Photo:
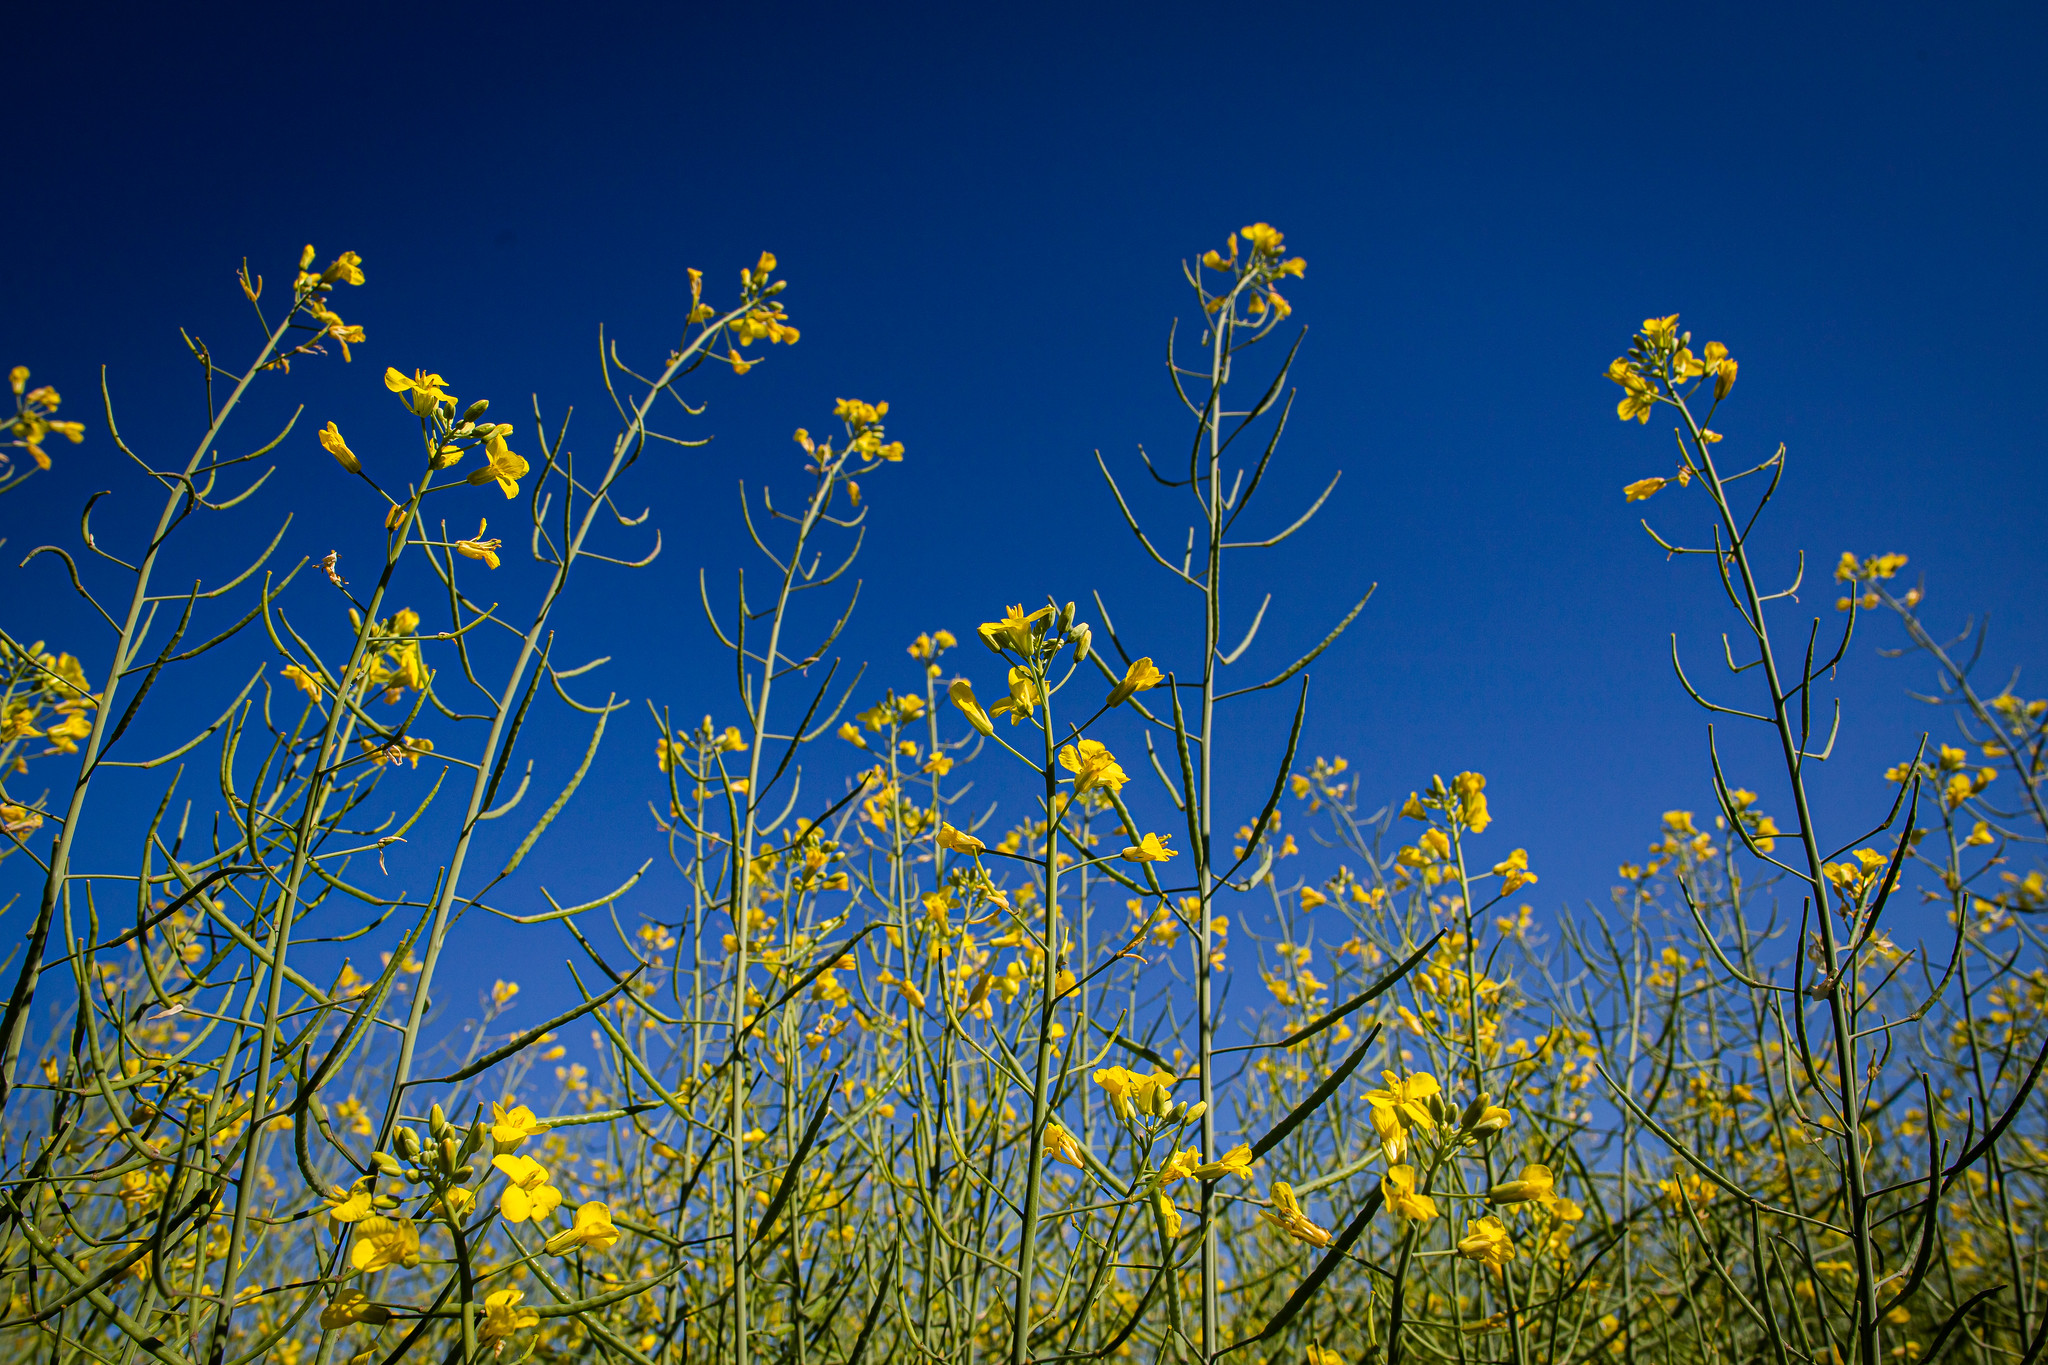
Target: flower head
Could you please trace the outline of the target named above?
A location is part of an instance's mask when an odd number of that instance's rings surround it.
[[[1413,1222],[1426,1222],[1438,1215],[1435,1202],[1430,1196],[1417,1192],[1414,1167],[1404,1164],[1396,1164],[1389,1167],[1382,1180],[1382,1190],[1386,1206],[1399,1216]]]
[[[948,823],[942,822],[935,838],[939,846],[948,850],[977,857],[986,850],[986,844],[979,838],[961,831]]]
[[[330,421],[325,428],[318,432],[318,438],[321,444],[348,473],[358,474],[362,471],[359,459],[346,444],[335,422]]]
[[[985,736],[993,736],[993,726],[988,712],[981,707],[976,698],[971,684],[966,679],[956,679],[949,685],[948,692],[949,697],[975,730]]]
[[[362,1219],[356,1226],[356,1239],[351,1250],[351,1264],[357,1271],[369,1273],[388,1268],[417,1266],[420,1256],[420,1237],[410,1219],[372,1216]]]
[[[1218,1180],[1228,1175],[1250,1178],[1250,1168],[1253,1159],[1251,1149],[1248,1144],[1238,1144],[1216,1160],[1198,1165],[1191,1173],[1195,1179],[1206,1181]]]
[[[1500,1270],[1514,1257],[1514,1249],[1505,1225],[1497,1218],[1486,1217],[1472,1222],[1467,1235],[1459,1240],[1457,1248],[1460,1255],[1484,1265]]]
[[[1165,676],[1154,664],[1150,657],[1140,657],[1128,666],[1123,677],[1112,689],[1106,704],[1113,708],[1121,705],[1137,692],[1148,690],[1163,681]]]
[[[990,715],[1009,713],[1013,725],[1025,718],[1035,715],[1035,710],[1044,700],[1044,688],[1028,668],[1020,665],[1009,668],[1007,680],[1009,695],[995,703],[990,709]]]
[[[596,1201],[584,1202],[577,1210],[572,1227],[556,1234],[547,1240],[546,1251],[559,1255],[580,1247],[589,1247],[598,1251],[608,1250],[617,1243],[622,1235],[613,1224],[611,1212],[606,1204]]]
[[[480,519],[479,531],[475,537],[456,541],[454,547],[457,551],[467,557],[484,561],[489,569],[499,568],[501,560],[498,551],[503,547],[500,539],[484,539],[484,534],[487,529],[487,520]]]
[[[1066,1161],[1078,1167],[1084,1164],[1082,1150],[1077,1139],[1054,1118],[1048,1121],[1044,1129],[1043,1150],[1047,1161]]]
[[[529,472],[530,466],[526,460],[509,449],[502,433],[508,428],[496,427],[484,445],[488,466],[472,472],[466,480],[474,485],[496,482],[508,499],[517,496],[519,489],[518,481]]]
[[[548,1183],[548,1171],[537,1162],[524,1156],[500,1154],[493,1159],[493,1166],[506,1176],[508,1183],[500,1198],[500,1211],[506,1222],[517,1223],[547,1216],[562,1204],[562,1192]]]
[[[1078,745],[1068,744],[1059,750],[1060,765],[1074,774],[1074,791],[1077,796],[1098,787],[1106,787],[1112,792],[1119,792],[1129,778],[1102,742],[1083,738]]]
[[[1539,1164],[1528,1164],[1518,1179],[1494,1186],[1485,1197],[1488,1205],[1535,1201],[1547,1204],[1555,1198],[1555,1183],[1553,1174],[1549,1167]]]
[[[1152,1195],[1154,1208],[1165,1234],[1169,1239],[1179,1237],[1182,1231],[1183,1223],[1180,1213],[1162,1188],[1155,1188]]]
[[[359,1222],[371,1216],[374,1211],[374,1198],[373,1181],[369,1175],[357,1179],[350,1187],[332,1186],[329,1194],[323,1197],[328,1206],[328,1214],[336,1223],[343,1224]]]
[[[421,417],[431,416],[440,404],[447,403],[452,409],[457,399],[442,386],[446,383],[440,375],[418,370],[410,378],[394,368],[387,367],[383,382],[388,390],[406,396],[406,401],[414,413]]]
[[[1175,856],[1173,851],[1166,847],[1160,835],[1148,832],[1141,837],[1136,845],[1124,848],[1120,855],[1124,860],[1142,863],[1165,861]]]
[[[1318,1247],[1328,1247],[1332,1239],[1328,1231],[1308,1219],[1299,1204],[1290,1185],[1276,1180],[1269,1189],[1270,1207],[1262,1212],[1265,1217],[1294,1239]]]
[[[337,1330],[356,1324],[379,1326],[389,1322],[392,1315],[390,1309],[371,1302],[362,1289],[350,1287],[341,1289],[319,1315],[320,1326],[328,1331]]]
[[[540,1320],[536,1311],[519,1307],[525,1296],[523,1292],[515,1289],[494,1291],[486,1296],[484,1320],[478,1326],[478,1337],[486,1343],[502,1342],[519,1330],[536,1326]]]

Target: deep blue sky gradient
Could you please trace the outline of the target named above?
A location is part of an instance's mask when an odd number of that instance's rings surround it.
[[[2037,6],[1417,7],[609,7],[307,10],[74,6],[41,17],[35,63],[14,63],[3,360],[63,389],[92,436],[0,509],[7,628],[66,641],[84,631],[52,561],[14,568],[30,543],[75,535],[77,506],[96,488],[125,488],[96,517],[111,539],[154,504],[123,470],[88,395],[104,361],[129,436],[147,450],[182,451],[199,405],[178,325],[237,356],[249,325],[229,274],[241,258],[282,283],[300,242],[363,252],[370,282],[338,305],[370,332],[353,365],[315,361],[255,399],[238,443],[307,404],[275,479],[233,534],[259,541],[292,510],[291,556],[341,549],[344,570],[375,552],[375,515],[311,439],[331,417],[370,460],[413,458],[380,372],[426,365],[505,414],[574,404],[584,451],[609,440],[595,362],[599,325],[644,359],[678,336],[692,264],[724,292],[764,245],[780,255],[803,342],[745,378],[707,373],[690,388],[713,446],[651,457],[627,501],[654,506],[666,552],[647,576],[590,566],[563,656],[614,655],[599,687],[733,720],[730,670],[693,604],[699,567],[725,592],[747,554],[734,503],[737,480],[797,489],[793,426],[825,427],[836,396],[885,397],[910,458],[877,478],[849,658],[877,661],[862,695],[916,676],[900,649],[921,628],[967,632],[1009,602],[1101,590],[1147,653],[1186,657],[1193,605],[1143,560],[1094,474],[1094,450],[1136,479],[1135,448],[1176,452],[1189,431],[1161,371],[1168,324],[1191,313],[1178,265],[1255,218],[1279,224],[1310,266],[1291,294],[1306,325],[1293,422],[1258,525],[1277,528],[1338,468],[1345,478],[1313,528],[1241,572],[1232,627],[1271,589],[1278,597],[1247,671],[1291,660],[1374,581],[1380,589],[1348,637],[1315,667],[1306,750],[1349,755],[1368,792],[1398,797],[1433,772],[1486,771],[1499,822],[1485,851],[1530,848],[1539,909],[1599,900],[1669,806],[1708,807],[1704,724],[1670,677],[1671,631],[1708,678],[1729,617],[1701,563],[1666,564],[1618,490],[1670,464],[1665,427],[1621,426],[1602,369],[1644,315],[1677,311],[1743,363],[1723,427],[1731,460],[1789,445],[1791,469],[1761,556],[1785,577],[1809,553],[1804,604],[1836,624],[1827,570],[1841,550],[1909,552],[1939,623],[1991,614],[1990,672],[2044,655],[2040,362],[2026,330],[2043,314],[2043,13]],[[644,805],[656,792],[645,711],[628,712],[534,874],[564,898],[593,895],[658,850]],[[1898,633],[1877,621],[1851,649],[1844,738],[1819,785],[1843,840],[1889,795],[1879,776],[1934,718],[1904,695],[1926,671],[1876,656]],[[476,936],[452,984],[456,1005],[496,974],[538,982],[568,944],[551,930]],[[1223,757],[1237,820],[1253,810],[1285,718],[1266,705]],[[1727,739],[1734,776],[1783,811],[1764,745]],[[538,745],[537,787],[552,791],[583,742],[579,721]],[[1703,503],[1668,492],[1647,507],[1674,535],[1698,534]],[[1187,514],[1148,488],[1138,498],[1163,542],[1179,543]],[[287,601],[296,621],[335,611],[310,578]],[[674,879],[651,881],[624,910],[661,916]],[[514,561],[490,589],[517,603],[534,576]],[[813,758],[814,789],[838,786],[846,754]],[[997,674],[977,648],[959,657],[989,691]],[[1163,827],[1170,812],[1146,779],[1133,789]],[[481,492],[458,515],[509,514]]]

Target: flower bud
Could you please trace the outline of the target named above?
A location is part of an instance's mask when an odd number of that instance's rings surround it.
[[[1469,1130],[1484,1114],[1490,1102],[1490,1094],[1483,1092],[1467,1104],[1461,1114],[1459,1126],[1461,1130]]]
[[[1468,1130],[1472,1136],[1477,1137],[1495,1134],[1505,1129],[1511,1121],[1511,1114],[1505,1108],[1490,1105],[1484,1111],[1478,1120],[1471,1125]]]
[[[1084,622],[1074,627],[1071,636],[1075,644],[1075,659],[1077,663],[1086,662],[1090,655],[1092,643],[1090,627]]]
[[[1185,1123],[1194,1123],[1200,1120],[1210,1107],[1206,1101],[1198,1101],[1189,1106],[1182,1120]]]
[[[390,1154],[382,1151],[376,1151],[371,1154],[371,1160],[373,1165],[379,1172],[394,1176],[399,1176],[403,1169],[399,1161]]]
[[[347,445],[338,430],[337,424],[331,421],[317,434],[322,445],[348,473],[361,474],[361,461]]]
[[[489,406],[489,399],[479,399],[467,407],[462,415],[462,420],[466,423],[473,423],[479,421],[485,414]]]
[[[430,1134],[437,1139],[445,1137],[450,1127],[443,1107],[438,1103],[434,1103],[430,1108],[428,1126]]]
[[[949,687],[949,696],[953,703],[963,714],[973,728],[984,736],[992,736],[994,732],[992,721],[975,697],[971,684],[964,679],[957,679]]]
[[[452,1174],[461,1163],[458,1142],[452,1134],[443,1137],[439,1145],[439,1156],[443,1171]]]
[[[422,1148],[419,1138],[410,1128],[400,1127],[395,1134],[395,1143],[400,1153],[409,1161],[416,1161]]]
[[[1059,613],[1057,629],[1062,636],[1067,635],[1071,630],[1074,620],[1076,608],[1074,601],[1068,601]]]

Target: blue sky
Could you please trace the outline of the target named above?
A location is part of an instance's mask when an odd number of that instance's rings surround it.
[[[1314,672],[1307,750],[1348,754],[1367,789],[1396,797],[1437,771],[1489,773],[1499,849],[1530,848],[1539,910],[1599,900],[1669,806],[1707,806],[1704,726],[1669,674],[1670,633],[1705,667],[1730,623],[1700,565],[1664,563],[1618,489],[1669,464],[1662,427],[1621,426],[1602,369],[1645,315],[1675,311],[1742,361],[1723,451],[1759,458],[1787,442],[1789,479],[1760,545],[1785,575],[1808,552],[1806,605],[1835,622],[1825,571],[1842,549],[1908,552],[1941,626],[1990,613],[1990,673],[2044,656],[2040,373],[2026,326],[2043,311],[2043,16],[2037,7],[1735,6],[1709,11],[1513,6],[853,8],[775,5],[312,11],[68,8],[42,18],[35,61],[15,63],[3,359],[66,391],[92,436],[0,509],[8,629],[56,640],[79,629],[49,560],[19,570],[17,549],[69,534],[89,492],[125,486],[98,523],[117,533],[144,504],[86,399],[104,361],[130,438],[156,450],[184,447],[200,402],[176,327],[236,355],[247,326],[230,274],[240,259],[281,280],[299,243],[362,252],[370,280],[342,309],[370,333],[354,364],[311,363],[251,406],[243,443],[305,402],[307,418],[237,535],[262,539],[292,510],[291,553],[371,555],[364,511],[310,433],[335,418],[360,450],[407,435],[378,379],[384,365],[438,369],[462,397],[576,408],[585,449],[603,444],[596,329],[645,357],[678,335],[690,265],[724,291],[763,246],[780,255],[802,344],[745,377],[704,375],[706,450],[660,455],[635,481],[667,548],[648,575],[589,574],[565,651],[615,656],[604,685],[694,715],[736,716],[728,667],[691,602],[700,566],[720,583],[744,560],[735,483],[795,487],[794,426],[824,427],[836,396],[885,397],[910,458],[874,481],[862,604],[844,647],[877,684],[913,677],[901,647],[922,628],[965,630],[1013,601],[1103,593],[1171,656],[1194,619],[1122,529],[1093,469],[1187,438],[1161,366],[1168,324],[1190,312],[1178,265],[1254,219],[1279,224],[1310,267],[1291,293],[1308,328],[1283,471],[1265,496],[1275,526],[1341,468],[1340,488],[1314,528],[1243,572],[1235,625],[1268,589],[1277,600],[1253,659],[1288,660],[1375,581],[1374,601]],[[628,713],[536,877],[581,899],[654,852],[644,712]],[[1820,785],[1843,837],[1887,796],[1876,774],[1940,719],[1905,697],[1926,671],[1876,655],[1897,633],[1880,623],[1851,648],[1844,738]],[[533,977],[566,943],[542,934],[479,938],[464,972]],[[1245,804],[1263,783],[1281,718],[1261,711],[1223,762]],[[1780,810],[1763,749],[1731,740],[1741,780]],[[1702,503],[1666,494],[1648,507],[1676,535],[1699,527]],[[583,741],[571,725],[536,750],[545,787]],[[1176,541],[1186,515],[1145,494],[1152,521]],[[532,575],[510,563],[496,587],[511,602]],[[303,583],[295,610],[309,620],[332,607]]]

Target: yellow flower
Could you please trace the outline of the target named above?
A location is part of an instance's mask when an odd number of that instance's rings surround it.
[[[498,1147],[514,1150],[525,1138],[539,1135],[548,1130],[527,1106],[519,1105],[507,1109],[504,1105],[493,1102],[491,1133]]]
[[[993,736],[992,721],[987,711],[982,708],[975,697],[971,684],[966,679],[956,679],[949,685],[948,694],[952,702],[963,714],[973,729],[985,736]]]
[[[1298,894],[1300,907],[1305,911],[1312,910],[1329,903],[1329,898],[1322,892],[1313,887],[1303,886]]]
[[[476,1193],[472,1190],[458,1186],[449,1188],[438,1204],[450,1219],[458,1222],[469,1214],[476,1204]]]
[[[1131,1089],[1136,1078],[1123,1067],[1110,1067],[1094,1071],[1092,1079],[1105,1091],[1113,1110],[1120,1118],[1129,1119],[1133,1112]]]
[[[1478,1263],[1500,1269],[1514,1257],[1514,1248],[1505,1227],[1498,1218],[1488,1217],[1471,1222],[1468,1234],[1457,1243],[1459,1254]]]
[[[1093,1079],[1108,1095],[1113,1110],[1120,1118],[1129,1119],[1137,1112],[1157,1116],[1166,1109],[1169,1098],[1168,1093],[1176,1078],[1167,1073],[1156,1072],[1148,1076],[1135,1073],[1121,1067],[1108,1067],[1093,1072]]]
[[[1107,705],[1112,708],[1121,705],[1137,692],[1148,690],[1163,681],[1165,676],[1154,664],[1150,657],[1141,657],[1130,664],[1123,677],[1115,686],[1109,696]]]
[[[1528,856],[1525,849],[1514,849],[1507,859],[1493,866],[1492,871],[1503,878],[1503,894],[1510,894],[1527,885],[1536,883],[1540,878],[1528,870]]]
[[[317,702],[323,698],[324,690],[320,680],[297,664],[286,665],[281,675]]]
[[[622,1234],[614,1226],[608,1206],[600,1201],[584,1202],[577,1210],[572,1227],[556,1234],[547,1240],[546,1251],[559,1255],[579,1247],[589,1247],[598,1251],[608,1250],[619,1241]]]
[[[388,367],[383,379],[386,388],[392,392],[409,395],[407,401],[413,412],[420,417],[432,416],[438,405],[445,402],[453,407],[457,399],[442,387],[445,382],[440,375],[418,370],[409,378],[394,368]]]
[[[1059,752],[1060,765],[1074,774],[1074,792],[1076,796],[1098,787],[1106,787],[1112,792],[1119,792],[1128,780],[1127,775],[1101,742],[1083,738],[1078,746],[1070,744],[1062,747]]]
[[[1120,855],[1124,860],[1142,863],[1165,861],[1175,856],[1173,851],[1167,848],[1159,835],[1149,832],[1142,836],[1135,846],[1123,848]]]
[[[1428,817],[1426,808],[1422,805],[1418,793],[1412,791],[1410,796],[1403,805],[1399,813],[1404,818],[1426,821]]]
[[[356,1239],[351,1251],[351,1265],[359,1272],[370,1273],[387,1268],[417,1266],[420,1258],[420,1237],[409,1219],[371,1216],[357,1223]]]
[[[1327,1247],[1332,1240],[1329,1232],[1308,1219],[1301,1209],[1289,1184],[1275,1181],[1268,1192],[1272,1207],[1263,1211],[1264,1216],[1294,1239],[1318,1247]]]
[[[1380,1112],[1388,1113],[1398,1120],[1403,1128],[1432,1129],[1435,1125],[1434,1118],[1427,1101],[1440,1094],[1440,1086],[1435,1077],[1427,1073],[1417,1073],[1404,1079],[1397,1077],[1392,1071],[1383,1071],[1386,1088],[1367,1091],[1365,1098],[1375,1111],[1376,1121]]]
[[[935,838],[940,847],[964,854],[977,856],[984,852],[986,847],[985,843],[977,837],[963,832],[948,823],[942,822]]]
[[[1469,1131],[1477,1136],[1501,1132],[1511,1123],[1512,1115],[1507,1109],[1497,1105],[1487,1105],[1476,1120],[1471,1124]]]
[[[1238,1144],[1217,1160],[1197,1165],[1191,1173],[1194,1179],[1205,1181],[1219,1180],[1228,1175],[1237,1175],[1248,1179],[1253,1158],[1249,1144]]]
[[[1477,772],[1465,772],[1457,775],[1452,782],[1452,787],[1459,800],[1459,813],[1465,824],[1475,833],[1485,832],[1491,821],[1484,790],[1486,778]]]
[[[1156,1184],[1162,1187],[1191,1176],[1201,1163],[1200,1151],[1196,1149],[1185,1149],[1172,1155],[1158,1174]]]
[[[1054,610],[1049,606],[1027,614],[1018,603],[1009,607],[1006,616],[998,621],[981,623],[977,633],[987,647],[1000,654],[1006,647],[1020,654],[1031,655],[1037,643],[1037,627],[1054,616]]]
[[[323,1197],[328,1206],[329,1216],[337,1223],[343,1224],[360,1222],[374,1212],[372,1180],[368,1175],[359,1178],[349,1187],[331,1186],[329,1194]]]
[[[1725,399],[1737,377],[1738,365],[1729,355],[1726,345],[1717,341],[1706,343],[1701,356],[1701,373],[1715,378],[1715,401]]]
[[[1259,222],[1242,229],[1240,234],[1254,252],[1269,255],[1277,255],[1281,252],[1284,235],[1281,231],[1264,222]]]
[[[1081,1147],[1077,1140],[1056,1120],[1049,1120],[1044,1130],[1043,1145],[1044,1154],[1048,1161],[1066,1161],[1078,1167],[1084,1165]]]
[[[341,1289],[319,1315],[320,1326],[331,1331],[357,1324],[380,1326],[390,1321],[392,1314],[388,1308],[372,1303],[362,1290],[353,1287]]]
[[[1387,1207],[1400,1217],[1415,1222],[1426,1222],[1437,1216],[1436,1203],[1429,1195],[1417,1193],[1415,1171],[1411,1165],[1397,1164],[1389,1167],[1383,1178],[1382,1190]]]
[[[1183,1223],[1180,1213],[1162,1189],[1155,1189],[1152,1196],[1154,1207],[1161,1222],[1166,1236],[1170,1238],[1178,1238],[1182,1231]]]
[[[1009,713],[1013,725],[1024,718],[1035,714],[1035,708],[1044,701],[1043,688],[1026,667],[1020,665],[1009,668],[1008,680],[1009,695],[990,707],[990,715]],[[974,719],[970,713],[970,723]]]
[[[1669,481],[1662,477],[1653,476],[1632,482],[1623,488],[1625,501],[1634,501],[1647,499],[1661,490]]]
[[[502,1342],[519,1330],[536,1326],[540,1320],[536,1311],[519,1307],[525,1296],[522,1290],[508,1289],[493,1292],[486,1296],[484,1320],[478,1325],[478,1338],[485,1343]]]
[[[355,287],[365,283],[365,276],[360,268],[361,258],[357,252],[344,251],[322,272],[321,280],[326,283],[343,282]]]
[[[361,473],[361,464],[359,459],[346,444],[335,422],[330,421],[325,428],[318,432],[318,438],[323,447],[351,474]]]
[[[500,557],[498,551],[503,547],[500,539],[484,539],[484,534],[487,529],[487,520],[480,519],[479,531],[475,537],[457,541],[454,548],[466,557],[483,560],[489,568],[494,570],[500,566]]]
[[[474,486],[495,481],[508,499],[517,496],[519,490],[518,481],[529,472],[530,466],[526,460],[510,450],[502,436],[503,427],[494,430],[484,446],[488,465],[467,475],[467,481]]]
[[[0,830],[17,837],[32,833],[43,825],[44,819],[42,812],[13,803],[0,803]]]
[[[1555,1196],[1555,1183],[1553,1174],[1549,1167],[1539,1164],[1528,1164],[1518,1179],[1494,1186],[1487,1194],[1486,1200],[1489,1205],[1520,1202],[1538,1201],[1548,1204]]]
[[[562,1203],[561,1191],[549,1184],[547,1170],[531,1158],[500,1154],[493,1159],[493,1166],[507,1177],[508,1183],[500,1198],[500,1211],[507,1222],[517,1223],[547,1216]]]

